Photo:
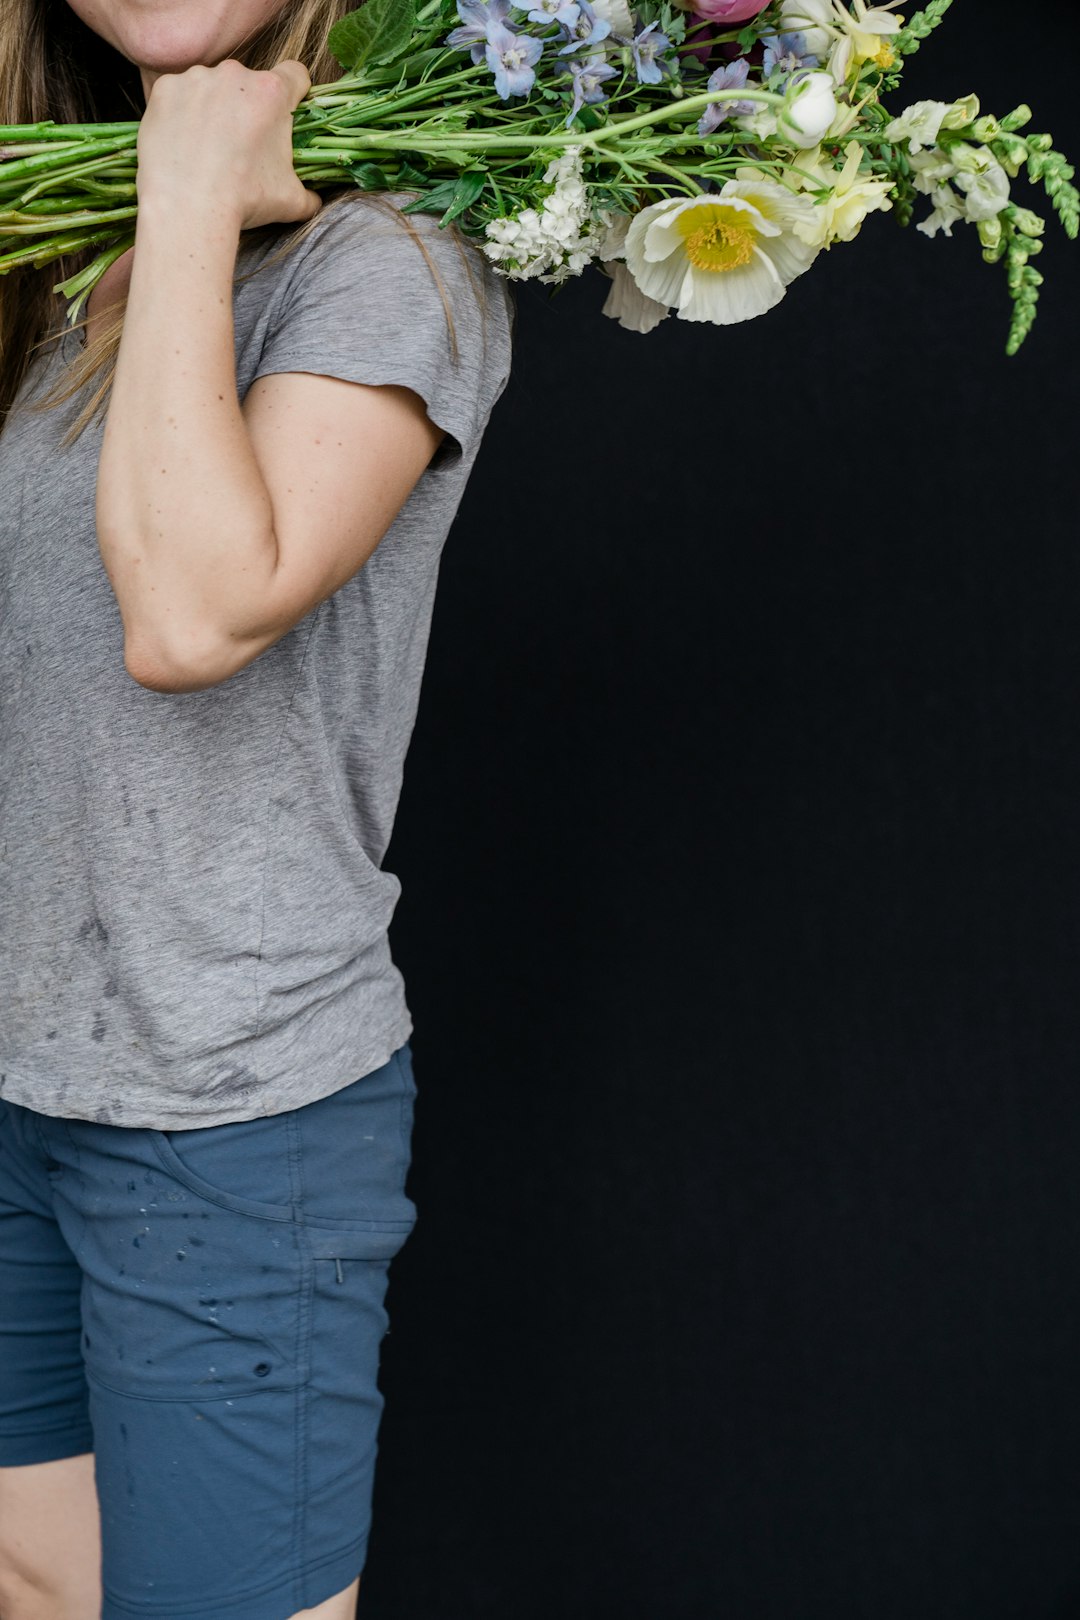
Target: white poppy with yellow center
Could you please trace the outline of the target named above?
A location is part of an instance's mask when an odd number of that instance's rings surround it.
[[[790,282],[807,270],[819,251],[794,235],[794,225],[814,221],[814,203],[764,178],[746,177],[728,181],[719,192],[662,201],[644,209],[634,217],[626,233],[624,257],[635,282],[647,298],[676,309],[679,319],[724,325],[737,323],[762,315],[781,301]]]

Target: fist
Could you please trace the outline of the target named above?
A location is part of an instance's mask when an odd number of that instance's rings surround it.
[[[292,113],[311,87],[310,74],[301,62],[286,58],[267,71],[250,70],[231,57],[213,66],[194,65],[179,73],[160,75],[152,85],[137,138],[137,192],[139,203],[151,200],[171,206],[210,205],[235,217],[241,230],[277,222],[298,222],[314,216],[323,204],[318,194],[302,185],[294,170],[292,151]]]

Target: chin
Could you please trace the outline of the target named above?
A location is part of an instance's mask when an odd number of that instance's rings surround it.
[[[236,42],[229,36],[223,37],[215,30],[179,19],[175,21],[148,18],[144,24],[125,29],[117,44],[122,54],[140,67],[159,73],[180,72],[197,63],[212,64],[229,56]]]
[[[197,63],[213,64],[228,57],[279,8],[270,0],[108,0],[68,0],[72,10],[133,64],[157,74],[182,71]]]

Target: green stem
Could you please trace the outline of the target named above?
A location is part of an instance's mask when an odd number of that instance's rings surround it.
[[[39,138],[42,142],[55,141],[65,143],[75,139],[95,140],[115,137],[133,140],[137,137],[139,121],[92,124],[58,124],[53,121],[42,121],[36,124],[10,125],[0,125],[0,143],[9,140],[26,141]]]
[[[587,132],[552,129],[536,135],[509,136],[481,131],[465,131],[403,139],[401,132],[372,127],[355,131],[355,139],[364,146],[437,153],[463,149],[468,152],[510,151],[578,145],[595,148],[634,131],[647,128],[661,120],[696,111],[716,101],[752,99],[764,105],[785,106],[786,97],[770,92],[753,90],[744,86],[724,89],[676,99],[667,104],[632,117],[610,121],[596,130]],[[341,148],[325,151],[313,145],[294,150],[294,160],[340,159]]]
[[[692,194],[705,194],[705,188],[693,181],[688,173],[673,166],[668,165],[651,156],[644,160],[649,172],[656,171],[667,173],[679,181]]]
[[[45,172],[51,172],[61,167],[55,152],[47,151],[38,156],[18,160],[0,165],[0,190],[7,190],[13,182]],[[83,156],[88,160],[102,154],[113,156],[131,143],[127,138],[111,137],[103,140],[88,140],[83,147]]]
[[[71,229],[73,225],[86,226],[111,223],[135,216],[138,210],[135,205],[92,213],[86,212],[76,216],[69,213],[55,217],[57,225],[65,229]],[[6,236],[43,235],[51,220],[32,215],[30,223],[12,223],[12,215],[0,215],[0,234]]]

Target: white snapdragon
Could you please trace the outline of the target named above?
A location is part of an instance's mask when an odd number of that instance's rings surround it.
[[[974,223],[997,217],[1008,204],[1011,192],[1009,177],[987,147],[966,149],[978,160],[977,167],[971,168],[962,163],[958,163],[958,171],[953,178],[953,183],[965,193],[964,203],[966,218]]]
[[[511,279],[536,278],[543,282],[559,282],[579,273],[597,256],[604,224],[591,218],[587,189],[581,176],[582,158],[580,148],[572,147],[549,164],[544,175],[544,183],[553,187],[539,208],[527,207],[516,214],[489,222],[484,229],[488,239],[482,246],[487,257]]]
[[[924,148],[934,147],[941,130],[959,130],[972,123],[979,113],[979,102],[976,96],[970,95],[954,102],[920,101],[913,104],[890,122],[884,133],[887,140],[897,142],[905,139],[909,141],[909,152],[916,154]]]
[[[938,101],[925,100],[914,103],[890,122],[885,131],[885,138],[890,142],[909,141],[909,152],[917,154],[925,148],[933,148],[951,104]]]
[[[939,147],[935,147],[910,154],[910,160],[915,188],[924,195],[933,195],[942,184],[950,179],[957,172],[956,165],[949,154]]]
[[[917,230],[932,238],[941,230],[947,236],[951,238],[953,225],[965,218],[965,210],[962,202],[950,185],[944,184],[935,188],[932,193],[934,207],[932,213],[917,225]]]

